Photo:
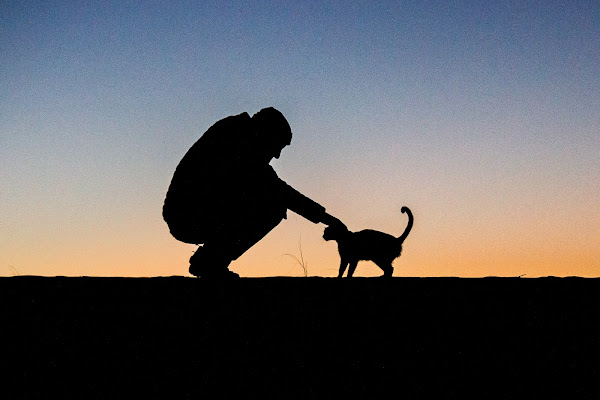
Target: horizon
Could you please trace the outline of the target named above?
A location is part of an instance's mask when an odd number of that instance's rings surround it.
[[[189,259],[197,247],[174,240],[161,216],[162,206],[172,175],[184,154],[211,125],[228,116],[272,106],[284,113],[293,131],[292,142],[272,164],[281,179],[323,206],[352,230],[374,229],[398,236],[407,224],[401,206],[411,207],[415,220],[400,257],[394,263],[394,277],[599,277],[600,269],[600,3],[589,0],[571,4],[493,1],[482,4],[423,3],[415,1],[352,4],[276,2],[239,4],[172,2],[143,5],[22,2],[0,5],[0,56],[3,60],[0,81],[0,275],[128,277],[188,276]],[[288,253],[305,259],[310,277],[336,277],[339,261],[336,244],[322,240],[324,225],[315,225],[288,210],[288,218],[229,267],[243,277],[302,277],[305,271]],[[360,262],[355,277],[380,276],[382,271],[371,262]]]

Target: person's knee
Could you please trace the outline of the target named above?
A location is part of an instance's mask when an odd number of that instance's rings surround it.
[[[257,231],[269,231],[276,227],[282,220],[287,218],[287,209],[279,205],[273,207],[261,209],[254,213],[248,213],[246,222],[244,223],[250,230]]]

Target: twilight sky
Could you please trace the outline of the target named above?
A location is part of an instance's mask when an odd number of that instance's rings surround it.
[[[399,236],[407,221],[400,208],[408,205],[416,216],[414,227],[395,266],[395,276],[600,276],[600,1],[468,1],[318,2],[36,1],[0,2],[0,276],[25,275],[160,276],[187,275],[188,261],[196,247],[172,239],[161,215],[162,203],[176,164],[203,132],[222,117],[274,106],[286,115],[294,133],[292,143],[273,164],[282,179],[321,204],[353,230],[371,228]],[[287,253],[304,256],[309,275],[336,276],[339,260],[335,243],[322,240],[323,225],[315,225],[290,212],[289,217],[257,245],[230,266],[242,276],[303,276],[302,269]],[[371,263],[360,263],[355,276],[377,276],[382,272]]]

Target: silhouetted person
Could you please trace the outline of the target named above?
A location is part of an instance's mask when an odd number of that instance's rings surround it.
[[[314,223],[323,223],[327,225],[344,225],[337,219],[325,212],[325,208],[300,193],[281,180],[269,164],[273,158],[278,158],[282,149],[291,143],[292,133],[286,118],[275,108],[266,108],[251,117],[246,113],[222,119],[208,129],[188,151],[177,166],[164,202],[163,215],[172,235],[178,240],[192,244],[203,244],[190,259],[190,274],[211,278],[239,277],[228,269],[229,264],[236,259],[261,239],[285,218],[288,208]]]

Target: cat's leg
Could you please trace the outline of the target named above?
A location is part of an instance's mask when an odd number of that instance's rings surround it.
[[[349,266],[348,273],[347,277],[350,278],[352,277],[355,270],[357,266],[358,261],[352,261]]]
[[[392,277],[393,271],[394,270],[392,264],[388,262],[386,263],[378,263],[377,265],[382,269],[384,273],[382,276],[387,278]]]
[[[348,265],[348,261],[347,260],[342,258],[340,262],[340,264],[338,278],[342,278],[343,275]]]

